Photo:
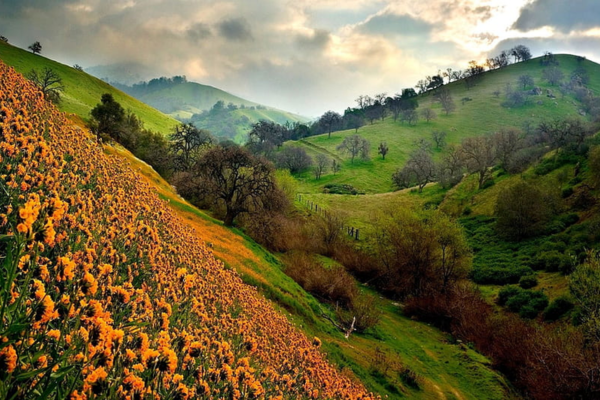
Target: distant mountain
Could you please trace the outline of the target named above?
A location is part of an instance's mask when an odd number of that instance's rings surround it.
[[[111,84],[134,97],[181,121],[190,121],[199,127],[210,130],[217,137],[232,139],[239,143],[244,142],[252,124],[262,120],[272,121],[281,124],[299,122],[307,122],[308,118],[298,115],[259,104],[234,95],[212,86],[187,81],[186,76],[175,76],[170,78],[163,77],[128,85],[112,82]]]
[[[160,72],[140,63],[118,63],[116,64],[94,66],[85,69],[86,72],[100,79],[111,83],[116,82],[123,85],[132,85],[144,81],[161,74]]]

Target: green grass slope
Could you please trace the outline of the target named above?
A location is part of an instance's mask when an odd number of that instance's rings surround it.
[[[65,87],[59,107],[64,112],[75,114],[85,120],[89,119],[91,109],[99,103],[103,93],[110,93],[126,109],[132,110],[144,123],[146,128],[166,134],[177,124],[176,120],[118,90],[106,83],[84,72],[79,71],[69,66],[62,64],[39,55],[35,55],[29,52],[6,43],[0,41],[0,59],[22,74],[26,74],[33,69],[41,70],[46,67],[51,68],[59,74]]]
[[[423,138],[431,141],[432,130],[447,131],[447,143],[459,143],[464,138],[488,134],[504,127],[513,127],[520,128],[527,120],[537,125],[540,121],[570,116],[577,117],[580,105],[571,95],[561,96],[556,86],[552,86],[542,80],[543,67],[538,59],[511,65],[503,69],[486,72],[479,84],[469,90],[463,81],[454,82],[446,86],[450,89],[457,109],[449,115],[445,114],[430,92],[418,97],[419,105],[418,111],[431,107],[437,114],[437,118],[429,122],[421,118],[414,127],[395,121],[390,117],[359,129],[358,133],[370,142],[371,157],[369,161],[356,160],[352,164],[348,158],[341,155],[336,149],[345,137],[355,134],[354,130],[334,132],[329,139],[327,134],[307,138],[298,142],[291,142],[286,145],[302,146],[313,156],[319,152],[342,161],[342,170],[334,176],[330,171],[318,181],[309,173],[300,176],[302,191],[306,193],[322,193],[324,184],[350,184],[360,191],[369,194],[389,192],[394,190],[390,176],[407,161],[411,152],[416,148],[415,141]],[[535,86],[543,89],[544,95],[529,97],[529,104],[518,108],[507,108],[500,105],[505,100],[504,91],[508,83],[516,90],[519,75],[528,74],[534,78]],[[585,67],[591,80],[587,86],[597,94],[600,94],[600,65],[587,60],[578,61],[577,57],[569,55],[558,55],[559,67],[567,77],[579,66]],[[378,144],[385,141],[389,145],[389,153],[384,161],[377,153]],[[556,95],[555,99],[545,96],[548,89]],[[493,93],[498,89],[503,93],[497,98]],[[471,101],[461,102],[464,97],[472,99]]]

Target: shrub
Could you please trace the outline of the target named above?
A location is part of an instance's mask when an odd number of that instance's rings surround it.
[[[571,257],[565,254],[562,254],[554,250],[545,252],[539,254],[536,260],[535,266],[539,269],[544,269],[549,272],[557,272],[566,267],[571,265],[572,263]]]
[[[527,275],[529,276],[524,276],[520,278],[519,282],[519,286],[524,289],[529,289],[538,285],[538,281],[536,276],[534,275]]]
[[[561,193],[562,198],[567,198],[571,196],[574,192],[573,188],[572,187],[568,187],[564,189],[563,189]]]
[[[517,267],[485,267],[475,268],[471,274],[471,279],[478,284],[494,284],[499,285],[514,284],[518,283],[521,277],[527,275],[531,275],[535,272],[530,267],[522,266]]]
[[[506,301],[506,306],[511,312],[519,313],[521,317],[530,319],[535,317],[548,306],[548,299],[546,295],[539,291],[522,290],[518,293],[510,298]]]
[[[503,288],[499,292],[498,296],[497,303],[502,306],[504,306],[509,299],[513,297],[522,292],[522,291],[523,290],[516,286],[507,286]]]
[[[568,298],[563,296],[556,299],[549,304],[546,308],[543,313],[543,317],[545,321],[555,321],[557,320],[569,312],[574,308],[573,302]]]

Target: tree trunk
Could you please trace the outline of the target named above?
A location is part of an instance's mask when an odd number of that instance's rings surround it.
[[[235,216],[233,211],[228,209],[225,216],[224,221],[224,225],[230,227],[234,224],[233,223]]]

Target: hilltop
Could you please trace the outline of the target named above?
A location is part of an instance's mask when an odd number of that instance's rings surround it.
[[[581,103],[571,94],[562,95],[558,88],[541,79],[544,67],[540,64],[540,57],[499,69],[485,72],[477,85],[468,89],[463,80],[444,85],[454,99],[456,110],[446,116],[431,91],[418,96],[419,107],[417,112],[430,107],[438,116],[429,123],[422,118],[414,125],[388,117],[365,125],[358,130],[358,134],[370,142],[370,160],[364,161],[357,159],[352,164],[347,157],[343,157],[336,149],[344,138],[355,134],[354,130],[333,132],[330,139],[327,134],[305,138],[299,141],[286,143],[287,146],[301,146],[312,156],[322,153],[341,162],[341,171],[336,174],[329,173],[316,181],[310,172],[299,176],[303,192],[316,194],[323,192],[323,187],[328,184],[348,184],[356,188],[358,192],[370,194],[390,192],[394,190],[390,176],[407,161],[411,152],[417,148],[416,141],[423,139],[430,142],[433,130],[447,132],[446,140],[447,144],[459,144],[464,138],[490,134],[501,128],[511,127],[523,129],[524,125],[536,126],[539,122],[567,117],[584,118],[580,116]],[[577,67],[586,68],[590,81],[586,86],[596,94],[600,94],[600,65],[571,55],[555,55],[560,67],[567,79]],[[534,86],[541,89],[541,95],[530,96],[528,104],[520,107],[503,107],[507,83],[517,89],[519,75],[530,74],[534,80]],[[380,142],[387,142],[389,153],[384,160],[376,153]],[[434,156],[439,157],[441,150],[434,147]],[[549,90],[554,98],[546,96]]]
[[[159,132],[165,135],[170,133],[172,129],[178,122],[174,119],[126,94],[103,81],[92,76],[87,73],[49,59],[40,55],[36,55],[7,43],[0,41],[0,60],[24,75],[33,69],[40,70],[47,67],[56,71],[61,78],[65,87],[59,107],[61,111],[78,116],[85,121],[89,120],[91,111],[100,101],[102,94],[109,93],[126,109],[133,111],[144,122],[147,129]]]

